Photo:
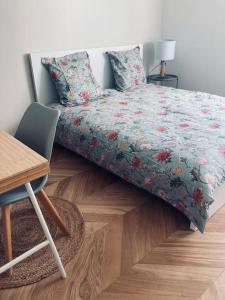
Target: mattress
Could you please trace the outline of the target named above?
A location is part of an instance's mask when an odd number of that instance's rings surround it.
[[[56,141],[60,144],[139,187],[144,189],[168,202],[183,213],[203,232],[206,221],[223,202],[223,197],[218,204],[214,194],[216,190],[225,181],[225,98],[204,93],[188,91],[148,84],[137,87],[122,93],[113,90],[109,91],[99,100],[90,102],[82,106],[66,107],[59,104],[51,105],[61,110],[61,114],[56,133]]]

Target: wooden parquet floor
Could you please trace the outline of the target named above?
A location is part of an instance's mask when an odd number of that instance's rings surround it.
[[[172,300],[180,299],[191,300],[221,300],[225,299],[225,206],[208,222],[204,236],[198,232],[189,232],[189,221],[177,211],[163,201],[123,181],[117,177],[91,163],[79,156],[56,145],[54,151],[51,166],[51,172],[46,190],[48,195],[62,197],[77,204],[85,219],[86,233],[84,241],[78,254],[65,268],[69,278],[61,280],[58,273],[33,285],[9,290],[0,290],[0,300],[43,300],[49,300],[53,299],[62,300],[90,300],[94,299],[107,300]]]

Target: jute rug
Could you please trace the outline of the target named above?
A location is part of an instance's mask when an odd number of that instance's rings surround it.
[[[64,266],[76,255],[83,241],[84,235],[84,222],[81,213],[75,205],[65,200],[53,197],[51,200],[63,219],[72,237],[65,236],[62,234],[57,226],[51,219],[42,207],[41,208],[48,226],[61,258]],[[49,245],[34,254],[20,263],[13,267],[13,274],[11,277],[8,272],[0,273],[0,289],[12,288],[26,285],[34,283],[43,279],[58,271],[51,251]],[[13,242],[13,256],[14,258],[25,252],[41,242],[45,240],[45,236],[29,200],[25,200],[12,205],[11,217],[13,230],[12,238]],[[0,224],[0,265],[6,264],[3,243],[3,235]]]

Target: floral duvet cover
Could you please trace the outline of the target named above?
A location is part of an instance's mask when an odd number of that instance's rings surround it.
[[[208,215],[207,210],[214,200],[213,195],[215,188],[223,182],[225,174],[225,98],[204,93],[194,92],[147,84],[125,92],[112,91],[97,101],[87,103],[83,106],[65,107],[59,104],[53,105],[62,111],[56,132],[56,141],[65,147],[78,153],[102,167],[118,175],[127,181],[160,197],[182,212],[203,232]]]

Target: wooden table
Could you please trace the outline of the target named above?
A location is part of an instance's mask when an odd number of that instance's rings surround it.
[[[49,170],[49,164],[46,159],[4,131],[0,131],[0,195],[3,193],[25,184],[26,189],[40,222],[46,237],[46,240],[18,257],[12,260],[0,268],[0,274],[34,253],[39,250],[48,245],[50,245],[52,251],[62,276],[65,278],[66,274],[56,248],[49,231],[30,183],[32,181],[48,174]],[[1,208],[1,201],[0,206]]]
[[[48,174],[49,170],[49,165],[47,160],[19,141],[12,136],[3,131],[0,131],[0,194],[22,185],[28,182],[39,178]]]

